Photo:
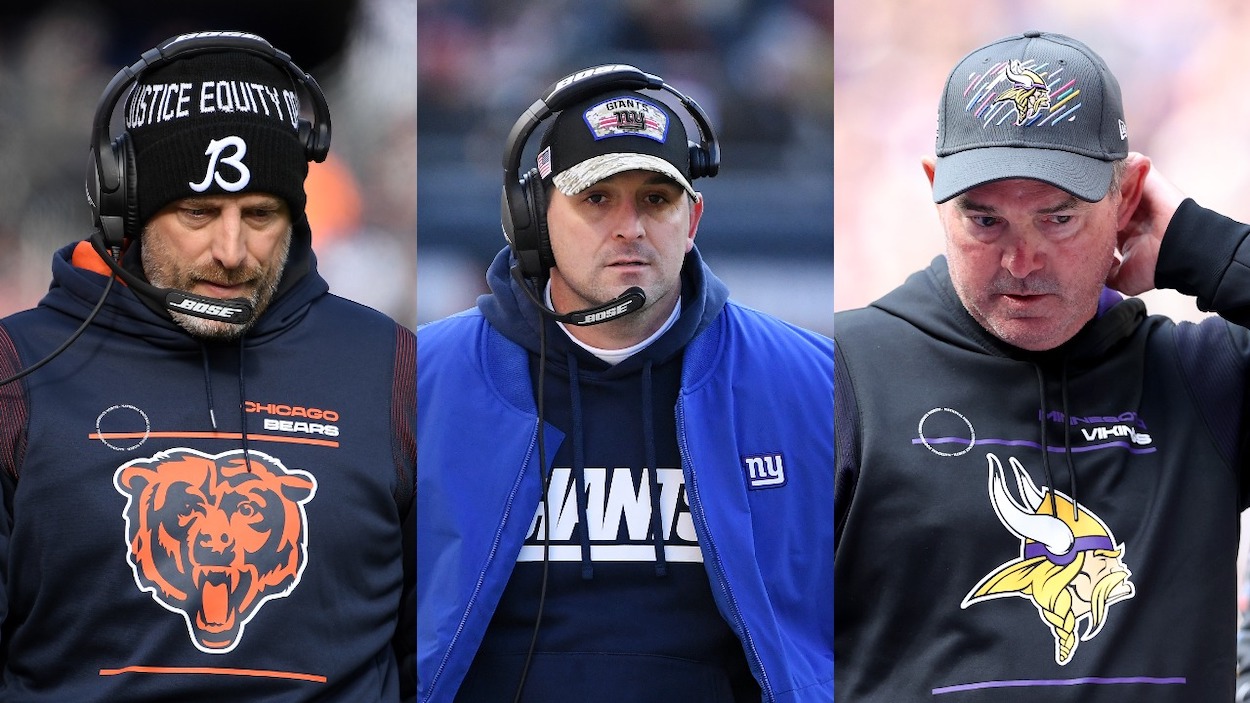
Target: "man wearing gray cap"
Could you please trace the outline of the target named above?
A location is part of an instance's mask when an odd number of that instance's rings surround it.
[[[517,121],[504,153],[503,222],[507,243],[487,271],[490,293],[479,298],[476,308],[418,329],[417,686],[421,703],[704,701],[717,703],[827,701],[832,700],[832,340],[733,303],[693,244],[706,201],[691,182],[717,173],[719,153],[710,123],[694,101],[633,66],[609,65],[579,71],[559,81]],[[525,139],[548,117],[531,170],[520,172]],[[670,93],[683,104],[675,110],[662,99]]]
[[[951,72],[939,105],[936,157],[923,160],[946,239],[946,254],[868,307],[836,314],[835,687],[847,701],[1207,701],[1233,698],[1238,514],[1250,504],[1250,418],[1244,405],[1250,364],[1250,228],[1197,206],[1151,169],[1150,159],[1131,151],[1118,83],[1101,58],[1083,43],[1061,35],[1030,31],[993,42],[967,55]],[[1149,314],[1135,295],[1156,287],[1178,289],[1220,316],[1192,325]]]

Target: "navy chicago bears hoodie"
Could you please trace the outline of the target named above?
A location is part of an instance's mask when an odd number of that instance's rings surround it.
[[[277,297],[242,341],[200,342],[118,282],[96,318],[64,353],[23,379],[0,389],[0,700],[57,703],[256,700],[301,702],[415,700],[415,598],[414,591],[415,335],[382,314],[331,294],[316,268],[307,224],[296,224],[291,257]],[[100,298],[108,278],[85,242],[56,252],[51,289],[37,307],[0,320],[0,378],[35,363],[71,336]]]

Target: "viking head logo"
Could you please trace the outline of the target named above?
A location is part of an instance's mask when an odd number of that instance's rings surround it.
[[[1070,661],[1080,641],[1088,641],[1097,635],[1105,622],[1109,606],[1134,595],[1131,573],[1123,562],[1124,544],[1117,545],[1110,530],[1097,516],[1050,489],[1045,493],[1039,491],[1016,458],[1008,459],[1024,504],[1019,503],[1007,492],[1003,466],[995,455],[989,453],[989,489],[992,505],[1004,527],[1021,539],[1020,557],[1003,564],[980,581],[963,600],[961,607],[999,598],[1014,596],[1031,600],[1056,640],[1055,660],[1062,666]],[[1077,635],[1081,621],[1087,621],[1086,631]]]
[[[307,526],[303,504],[312,499],[316,489],[315,479],[307,471],[287,470],[276,458],[251,450],[246,459],[240,449],[211,457],[189,449],[177,449],[126,463],[114,475],[115,488],[128,498],[124,513],[128,553],[137,586],[169,610],[183,614],[194,646],[207,653],[231,652],[242,638],[244,627],[268,600],[287,596],[299,582],[306,563]]]
[[[1018,59],[1012,59],[1004,69],[1004,77],[1014,85],[1000,94],[993,102],[1010,102],[1016,110],[1016,125],[1021,126],[1042,112],[1050,109],[1050,96],[1049,89],[1039,74],[1027,68]]]

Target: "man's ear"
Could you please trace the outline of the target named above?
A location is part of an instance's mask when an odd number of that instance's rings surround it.
[[[935,175],[935,166],[936,164],[935,157],[927,156],[922,158],[921,163],[931,187],[932,187]]]
[[[704,195],[699,191],[692,200],[690,211],[690,225],[686,242],[686,252],[688,252],[694,247],[694,241],[702,215],[704,211]]]
[[[1125,170],[1119,187],[1121,200],[1117,214],[1117,230],[1122,230],[1126,228],[1130,219],[1137,209],[1142,197],[1145,180],[1151,168],[1151,162],[1149,158],[1137,153],[1130,153],[1125,160]]]

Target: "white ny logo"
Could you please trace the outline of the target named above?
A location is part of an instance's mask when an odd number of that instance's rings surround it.
[[[235,192],[243,189],[250,181],[250,170],[241,162],[247,151],[247,146],[243,139],[237,136],[230,136],[223,139],[211,141],[204,153],[211,156],[205,178],[199,183],[187,183],[195,192],[204,192],[209,186],[211,181],[215,179],[218,186],[229,192]],[[236,181],[226,181],[217,170],[219,161],[234,168],[240,174]],[[229,147],[234,147],[234,153],[229,156],[222,157],[222,152]]]

